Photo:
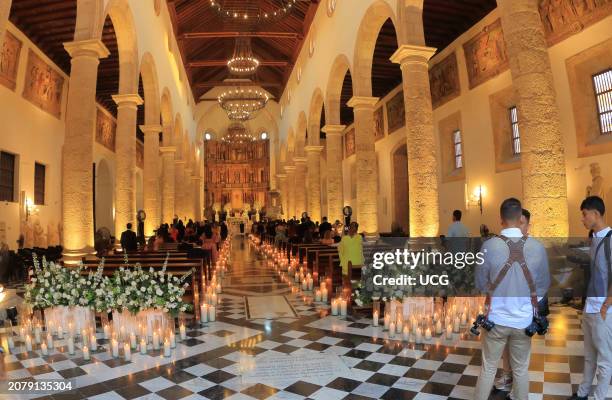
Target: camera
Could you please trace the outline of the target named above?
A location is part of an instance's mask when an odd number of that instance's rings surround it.
[[[495,325],[495,323],[489,320],[485,315],[481,314],[476,317],[476,319],[473,323],[473,325],[470,329],[470,333],[473,335],[478,336],[480,333],[479,328],[481,327],[488,331],[491,331]]]
[[[530,337],[533,337],[536,333],[539,335],[544,335],[548,332],[549,322],[545,316],[534,315],[533,319],[531,323],[525,330],[525,334]]]

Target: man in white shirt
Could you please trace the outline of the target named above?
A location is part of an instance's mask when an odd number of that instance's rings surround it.
[[[597,377],[597,384],[594,389],[593,394],[595,400],[603,400],[607,398],[608,389],[612,375],[612,288],[610,282],[612,271],[610,264],[612,258],[610,242],[612,234],[612,230],[606,223],[604,218],[605,208],[603,200],[596,196],[589,196],[581,203],[582,220],[584,227],[594,232],[590,250],[591,260],[590,268],[591,274],[587,289],[587,296],[582,321],[582,326],[584,337],[584,358],[585,362],[583,380],[577,391],[569,400],[587,400],[590,392],[594,377]]]
[[[527,400],[529,389],[528,369],[531,349],[531,339],[524,331],[533,322],[534,312],[530,287],[520,264],[523,260],[532,279],[535,293],[538,298],[544,296],[550,285],[550,276],[546,251],[540,242],[530,237],[526,237],[521,230],[522,207],[519,200],[511,198],[504,201],[499,209],[503,228],[499,237],[491,238],[484,243],[481,250],[484,255],[484,261],[476,270],[476,285],[482,291],[490,294],[490,304],[487,318],[496,325],[488,332],[484,332],[482,343],[482,366],[475,392],[475,400],[488,400],[491,391],[497,369],[504,348],[508,343],[513,377],[513,395],[516,400]],[[510,245],[515,246],[515,254],[519,249],[522,242],[522,253],[511,255]],[[499,281],[500,276],[504,277]]]
[[[461,210],[453,210],[453,222],[450,226],[448,230],[447,237],[449,238],[456,237],[465,238],[469,237],[469,232],[466,226],[461,222],[462,214]]]

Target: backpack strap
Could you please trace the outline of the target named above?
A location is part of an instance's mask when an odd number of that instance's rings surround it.
[[[610,230],[598,245],[594,254],[592,262],[596,264],[597,254],[603,244],[608,270],[608,279],[607,296],[610,296],[612,292],[612,267],[611,252],[612,230]]]

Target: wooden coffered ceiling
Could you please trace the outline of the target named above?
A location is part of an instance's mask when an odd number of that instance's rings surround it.
[[[211,6],[210,0],[168,0],[168,5],[178,43],[195,98],[199,99],[206,92],[216,86],[224,85],[223,81],[231,76],[225,63],[232,56],[236,36],[246,36],[251,38],[253,53],[261,62],[256,75],[253,80],[277,98],[281,95],[303,43],[319,4],[319,0],[298,0],[287,15],[277,22],[249,26],[227,19],[221,18]],[[242,0],[245,6],[257,6],[264,10],[272,11],[278,8],[280,0]]]

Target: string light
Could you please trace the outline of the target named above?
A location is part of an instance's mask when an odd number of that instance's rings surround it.
[[[253,23],[260,22],[273,22],[282,18],[289,14],[298,0],[278,0],[279,6],[274,12],[265,11],[259,7],[257,8],[252,7],[246,10],[242,7],[236,6],[236,3],[225,4],[224,0],[210,0],[210,4],[213,10],[215,10],[219,16],[232,18],[237,22]]]

